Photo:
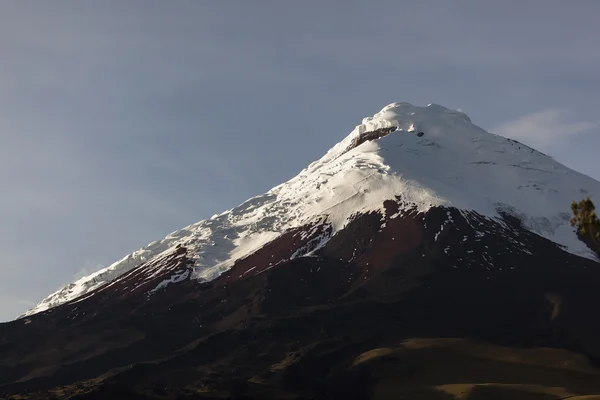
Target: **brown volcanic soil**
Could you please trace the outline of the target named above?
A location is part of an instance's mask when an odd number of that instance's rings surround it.
[[[295,231],[283,236],[248,258],[237,263],[231,271],[211,283],[180,282],[149,296],[143,290],[127,291],[150,265],[142,265],[118,282],[87,299],[0,326],[0,394],[0,398],[155,399],[159,398],[330,399],[557,399],[600,394],[600,318],[600,264],[568,254],[549,241],[520,228],[518,220],[507,217],[502,224],[474,214],[464,215],[453,209],[432,209],[426,215],[411,213],[390,220],[399,207],[393,202],[386,202],[386,216],[372,214],[359,216],[312,256],[288,259],[301,246],[314,246],[317,235],[330,233],[328,225],[305,227],[314,234],[302,237]],[[172,272],[188,266],[183,247],[166,262]]]

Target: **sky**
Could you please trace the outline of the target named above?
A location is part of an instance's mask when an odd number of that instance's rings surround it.
[[[404,101],[417,105],[435,103],[466,112],[474,123],[489,131],[514,138],[547,153],[564,164],[599,180],[600,116],[598,111],[600,87],[600,23],[600,1],[537,0],[492,2],[470,1],[247,1],[71,0],[59,1],[7,0],[0,3],[0,321],[12,319],[61,286],[111,263],[146,244],[180,228],[230,208],[289,179],[347,135],[360,121],[391,102]]]

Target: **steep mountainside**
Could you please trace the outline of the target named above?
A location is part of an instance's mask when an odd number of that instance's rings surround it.
[[[569,169],[527,146],[486,132],[472,124],[467,115],[435,105],[420,107],[395,102],[361,123],[350,135],[293,179],[226,212],[187,227],[128,256],[113,265],[61,289],[18,320],[0,325],[0,398],[24,399],[49,398],[205,399],[224,398],[265,399],[600,399],[600,318],[600,262],[568,225],[570,201],[585,196],[600,197],[600,183]]]

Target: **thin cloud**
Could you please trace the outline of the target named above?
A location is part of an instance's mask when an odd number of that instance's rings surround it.
[[[73,276],[72,279],[65,283],[66,284],[80,279],[91,274],[92,273],[97,271],[105,267],[105,265],[99,262],[89,259],[84,262],[83,268],[82,266]]]
[[[492,130],[494,133],[523,142],[524,143],[540,149],[546,149],[567,138],[583,133],[587,132],[598,127],[598,123],[586,121],[577,121],[570,117],[570,113],[563,109],[549,109],[546,110],[522,116],[507,122]]]

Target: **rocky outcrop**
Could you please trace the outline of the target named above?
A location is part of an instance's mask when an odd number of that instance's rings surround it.
[[[388,128],[383,128],[372,131],[361,133],[357,137],[353,139],[351,143],[346,150],[347,151],[357,147],[362,144],[368,141],[376,140],[388,135],[393,132],[397,130],[397,127],[386,127]]]

